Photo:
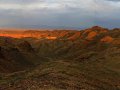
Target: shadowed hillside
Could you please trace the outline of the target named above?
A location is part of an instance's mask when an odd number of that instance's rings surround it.
[[[111,30],[97,26],[96,26],[83,30],[78,31],[76,30],[48,30],[44,31],[36,30],[29,30],[17,31],[1,30],[0,33],[0,86],[0,90],[120,90],[120,34],[120,29],[118,28]]]

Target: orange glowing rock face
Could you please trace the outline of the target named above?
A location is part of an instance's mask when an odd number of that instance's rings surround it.
[[[97,33],[93,31],[91,31],[86,38],[86,39],[91,40],[97,35]]]
[[[28,35],[16,34],[0,34],[0,36],[11,37],[15,38],[19,38],[28,37]]]
[[[43,38],[53,40],[58,38],[54,36],[48,36],[48,33],[38,32],[35,31],[34,33],[30,32],[18,31],[0,31],[0,36],[7,37],[20,38],[24,38],[29,37],[36,38],[40,39],[38,38]]]
[[[106,36],[100,40],[102,41],[100,42],[104,42],[109,43],[113,41],[113,38],[109,36]]]
[[[1,34],[0,32],[0,36],[8,37],[19,38],[31,37],[36,38],[41,38],[43,37],[39,35],[35,35],[25,34]],[[50,36],[48,37],[44,37],[47,39],[52,39],[50,40],[55,39],[58,37],[54,37]]]
[[[54,40],[58,38],[56,37],[45,37],[50,40]]]

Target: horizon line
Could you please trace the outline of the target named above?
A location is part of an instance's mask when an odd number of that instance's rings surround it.
[[[0,30],[24,30],[22,31],[27,30],[82,30],[94,27],[96,26],[90,26],[92,27],[80,28],[82,29],[78,28],[27,28],[21,27],[23,28],[15,27],[0,27]],[[117,28],[118,28],[120,27],[108,28],[102,26],[96,25],[97,26],[103,28],[110,29],[111,30]]]

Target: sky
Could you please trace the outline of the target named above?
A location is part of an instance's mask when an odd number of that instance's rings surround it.
[[[80,29],[87,28],[92,26],[96,26],[96,25],[108,28],[120,28],[120,0],[0,0],[0,28],[57,28]]]

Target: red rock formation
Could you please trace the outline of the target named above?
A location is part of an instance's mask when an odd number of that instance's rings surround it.
[[[86,38],[88,40],[93,40],[93,38],[98,34],[96,32],[92,31],[91,31]]]
[[[113,41],[113,38],[109,36],[106,36],[99,41],[109,43]]]

